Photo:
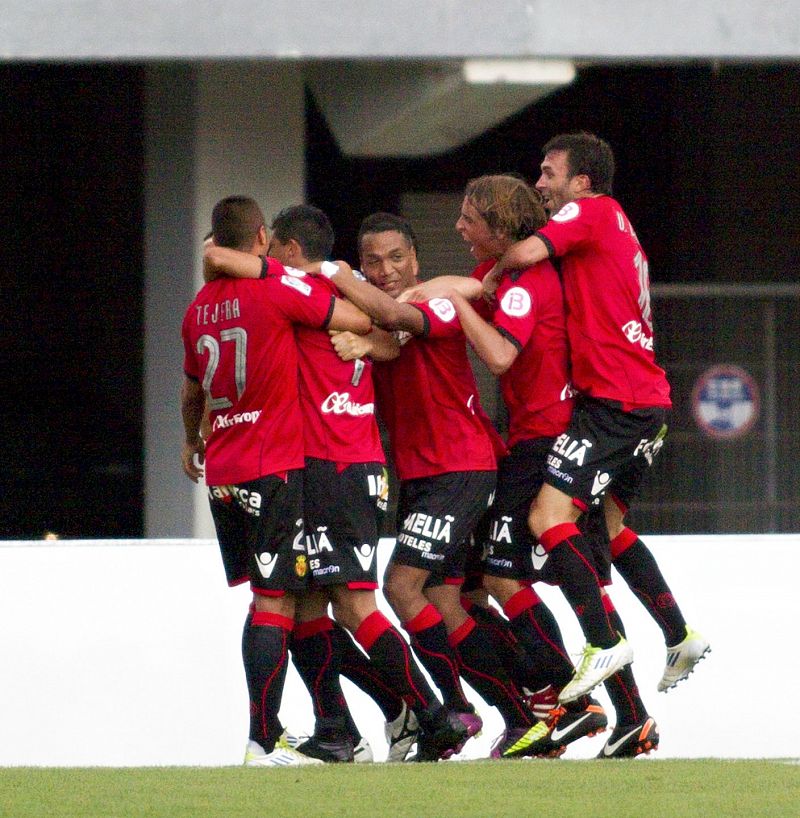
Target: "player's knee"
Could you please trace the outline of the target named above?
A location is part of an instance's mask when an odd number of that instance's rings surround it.
[[[488,592],[500,605],[504,605],[507,600],[511,598],[521,586],[517,581],[505,578],[488,575],[484,575],[483,583]]]

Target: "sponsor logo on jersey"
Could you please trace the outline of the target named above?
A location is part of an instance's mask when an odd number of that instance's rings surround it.
[[[551,217],[553,222],[562,223],[575,219],[580,213],[580,207],[578,203],[573,201],[566,204],[556,214]]]
[[[250,412],[237,413],[232,415],[226,414],[220,414],[215,417],[212,424],[212,431],[229,428],[242,423],[254,423],[260,418],[261,410],[248,411]]]
[[[364,572],[369,571],[376,551],[375,546],[365,543],[360,546],[352,548],[356,557]]]
[[[501,310],[508,316],[518,318],[526,316],[530,313],[532,304],[530,294],[524,288],[518,287],[511,287],[504,295],[500,303]]]
[[[444,322],[451,322],[456,316],[456,311],[451,301],[441,298],[433,298],[428,303],[429,308]]]
[[[374,403],[361,404],[350,400],[350,394],[347,392],[333,392],[323,400],[320,409],[325,414],[331,414],[340,415],[345,414],[356,417],[367,415],[374,414]]]
[[[296,290],[306,296],[310,296],[312,291],[308,284],[300,280],[292,274],[285,275],[282,275],[280,281],[283,285],[288,286]]]
[[[263,552],[263,553],[255,555],[257,564],[259,571],[264,579],[269,579],[271,576],[277,563],[278,555],[267,552]]]
[[[576,397],[578,393],[569,382],[564,387],[560,394],[560,400],[564,401],[565,400]]]
[[[644,350],[653,351],[653,339],[652,335],[647,335],[641,323],[637,321],[631,320],[622,326],[621,330],[629,342],[635,345],[639,344]]]
[[[305,271],[289,266],[285,266],[284,269],[286,273],[290,276],[294,278],[302,278],[307,275]],[[327,261],[323,263],[328,263]]]

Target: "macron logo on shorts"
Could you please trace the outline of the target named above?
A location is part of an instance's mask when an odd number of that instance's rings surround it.
[[[376,546],[365,543],[360,546],[352,548],[364,572],[369,571],[375,554]]]
[[[264,552],[260,554],[256,554],[256,560],[260,573],[264,579],[269,579],[271,576],[277,562],[278,554],[271,554],[267,552]]]
[[[607,487],[610,482],[610,475],[607,473],[598,471],[594,478],[591,493],[593,497],[603,492]]]
[[[532,554],[531,552],[533,568],[537,571],[541,571],[543,568],[549,556],[547,552],[541,544],[537,543],[532,549]]]

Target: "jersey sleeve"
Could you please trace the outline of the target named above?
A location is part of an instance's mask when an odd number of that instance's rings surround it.
[[[260,278],[264,279],[270,276],[278,276],[283,275],[286,271],[283,265],[274,258],[267,256],[261,257],[262,267]]]
[[[531,285],[529,274],[525,274],[516,280],[508,276],[503,279],[497,292],[497,303],[491,321],[498,330],[502,334],[520,350],[526,345],[534,330],[537,319],[537,302],[535,290]]]
[[[550,221],[535,234],[544,241],[548,248],[551,257],[559,257],[592,241],[595,230],[596,220],[595,215],[596,209],[587,204],[591,199],[568,202],[559,212],[551,217]]]
[[[425,317],[427,330],[424,335],[431,338],[442,338],[456,336],[463,333],[455,308],[450,300],[441,298],[435,298],[425,302],[412,304],[421,311]]]
[[[330,321],[335,304],[335,297],[329,288],[312,276],[306,274],[300,275],[293,271],[284,271],[283,275],[267,277],[265,284],[270,288],[269,296],[275,307],[283,313],[290,321],[317,328],[325,328]]]

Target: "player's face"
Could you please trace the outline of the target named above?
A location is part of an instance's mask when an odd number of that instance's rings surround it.
[[[471,254],[479,261],[497,258],[503,254],[509,243],[492,231],[485,219],[471,201],[466,196],[462,203],[460,214],[455,226],[456,230],[469,245]]]
[[[545,208],[550,215],[556,213],[566,204],[576,198],[576,177],[570,178],[566,151],[551,151],[546,154],[541,165],[541,174],[535,186],[542,195]]]
[[[416,283],[418,271],[418,264],[415,251],[405,236],[397,231],[391,230],[378,233],[367,233],[362,236],[360,246],[360,259],[362,271],[371,283],[391,296],[396,297],[404,290]]]
[[[282,264],[286,265],[290,263],[289,258],[289,245],[281,242],[273,235],[270,239],[267,253],[270,257],[274,258]]]

